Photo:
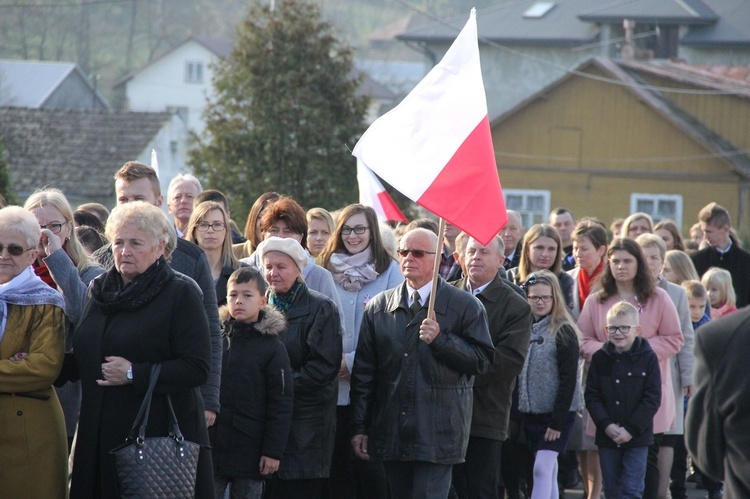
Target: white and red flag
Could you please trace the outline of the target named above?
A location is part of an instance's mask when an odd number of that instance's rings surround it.
[[[475,9],[472,9],[469,20],[443,58],[398,106],[374,122],[357,143],[352,154],[387,182],[410,199],[465,231],[483,244],[488,244],[506,222],[507,216],[495,159],[480,63]]]
[[[357,178],[359,190],[359,200],[360,204],[373,208],[378,217],[379,221],[383,222],[388,221],[400,221],[408,224],[407,219],[372,171],[358,160],[357,163]]]

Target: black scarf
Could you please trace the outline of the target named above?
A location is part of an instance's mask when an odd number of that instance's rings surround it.
[[[127,286],[123,287],[123,281],[121,275],[114,267],[101,277],[94,280],[92,284],[92,296],[104,314],[110,314],[120,311],[133,311],[142,307],[154,299],[174,275],[174,271],[168,266],[164,257],[161,257],[144,272],[133,279]]]

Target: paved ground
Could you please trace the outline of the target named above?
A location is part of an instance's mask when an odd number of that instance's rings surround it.
[[[702,499],[706,497],[706,490],[697,490],[694,483],[688,483],[687,490],[689,499]],[[577,499],[583,497],[583,491],[582,487],[574,489],[566,489],[566,498],[571,499]]]

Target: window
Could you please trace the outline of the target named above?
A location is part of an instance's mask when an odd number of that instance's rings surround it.
[[[551,10],[557,4],[554,2],[536,2],[524,12],[523,17],[526,18],[541,18]]]
[[[642,212],[649,214],[653,218],[654,224],[667,218],[674,220],[678,226],[682,226],[682,196],[673,194],[655,194],[633,193],[631,195],[630,209],[631,213]]]
[[[504,192],[507,209],[515,210],[521,215],[523,227],[527,228],[539,223],[546,223],[550,209],[550,191],[544,190],[523,190],[505,189]]]
[[[185,83],[203,83],[203,63],[199,61],[186,61],[185,78]]]

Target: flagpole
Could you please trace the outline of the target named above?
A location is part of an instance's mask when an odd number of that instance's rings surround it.
[[[440,217],[439,222],[438,235],[438,239],[435,252],[435,259],[433,269],[431,291],[429,296],[427,317],[432,319],[435,300],[436,290],[439,278],[439,270],[441,262],[442,248],[446,223],[444,219]]]

